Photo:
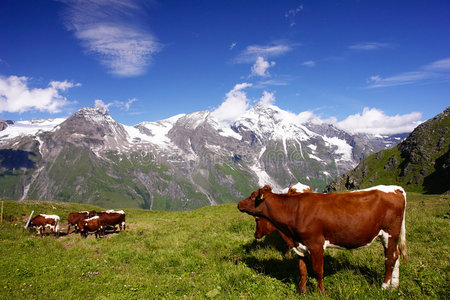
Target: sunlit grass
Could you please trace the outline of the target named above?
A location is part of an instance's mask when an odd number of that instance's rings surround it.
[[[284,243],[277,233],[258,241],[253,239],[254,221],[252,217],[239,212],[234,204],[209,207],[187,212],[159,212],[134,209],[125,210],[127,214],[127,230],[118,234],[110,234],[100,240],[90,236],[85,240],[74,234],[57,238],[50,236],[41,238],[22,228],[32,208],[38,213],[55,211],[65,221],[69,212],[84,209],[83,205],[62,203],[5,201],[5,214],[7,218],[0,226],[0,299],[44,298],[49,299],[144,299],[167,298],[270,299],[297,299],[299,295],[297,289],[298,279],[297,258],[293,253],[284,257]],[[383,248],[379,242],[359,251],[327,250],[325,257],[325,298],[344,299],[448,298],[450,266],[449,199],[438,196],[424,196],[411,193],[408,197],[407,220],[407,236],[410,259],[409,264],[400,266],[400,288],[393,291],[380,291],[384,272],[384,261]],[[319,298],[314,277],[308,276],[306,299]]]

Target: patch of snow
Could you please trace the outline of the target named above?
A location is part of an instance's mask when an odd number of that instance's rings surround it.
[[[61,118],[56,118],[54,119],[42,119],[27,121],[19,121],[15,122],[7,127],[7,128],[0,132],[0,142],[22,136],[31,135],[36,135],[40,131],[45,132],[50,131],[57,126],[67,119]]]
[[[352,150],[353,148],[344,140],[334,137],[331,138],[326,136],[323,136],[324,141],[329,144],[337,147],[337,149],[334,153],[339,154],[342,156],[338,158],[335,160],[340,161],[352,161]]]
[[[310,154],[308,153],[309,158],[314,159],[320,162],[324,162],[322,159],[312,154]]]
[[[306,146],[309,148],[314,151],[318,150],[317,149],[317,145],[309,144],[311,145]]]

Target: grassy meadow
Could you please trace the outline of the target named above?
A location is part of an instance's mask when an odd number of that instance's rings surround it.
[[[73,211],[88,210],[96,207],[81,204],[28,201],[24,202],[4,201],[3,221],[0,225],[0,299],[196,299],[296,299],[300,297],[297,288],[299,277],[295,253],[284,256],[284,244],[277,232],[258,241],[253,238],[255,223],[252,217],[238,211],[234,203],[183,212],[171,212],[125,209],[128,230],[97,239],[91,234],[86,240],[75,234],[64,235],[57,238],[50,235],[42,238],[22,229],[32,209],[37,213],[59,214],[64,232],[68,213]],[[409,264],[400,266],[400,286],[398,290],[380,291],[384,272],[384,259],[383,248],[378,241],[359,251],[327,250],[325,254],[325,299],[411,299],[446,299],[450,298],[450,197],[425,195],[409,193],[408,197],[407,218],[407,240],[409,252]],[[306,299],[317,299],[320,295],[316,289],[316,282],[309,267]]]

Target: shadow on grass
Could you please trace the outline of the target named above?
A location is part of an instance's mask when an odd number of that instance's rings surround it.
[[[242,259],[245,264],[257,272],[277,279],[285,283],[294,283],[297,285],[299,281],[298,257],[293,251],[281,259],[272,258],[268,259],[259,259],[255,257],[254,252],[260,249],[269,248],[274,248],[282,254],[285,254],[286,245],[279,235],[272,234],[264,238],[260,241],[255,240],[242,246],[246,254]],[[375,269],[368,266],[353,263],[347,255],[343,255],[333,256],[328,253],[324,253],[324,278],[347,270],[353,273],[360,274],[363,276],[369,285],[380,283],[384,275],[379,273]],[[310,279],[314,277],[311,260],[309,256],[305,260],[308,270],[308,277],[307,286],[316,288],[316,285],[312,283]],[[384,265],[384,261],[379,262]],[[343,251],[350,251],[348,250],[340,250]]]

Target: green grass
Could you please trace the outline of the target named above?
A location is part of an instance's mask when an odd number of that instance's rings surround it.
[[[94,208],[87,205],[50,202],[25,202],[5,201],[3,222],[0,226],[0,299],[24,299],[28,298],[47,299],[154,299],[164,298],[223,299],[299,299],[297,260],[294,254],[284,257],[284,243],[276,232],[260,241],[254,241],[253,235],[255,222],[251,216],[239,212],[234,203],[184,212],[170,212],[127,209],[127,230],[118,234],[111,234],[99,240],[90,235],[86,240],[74,234],[57,238],[50,236],[41,238],[22,228],[30,212],[59,214],[64,223],[69,212]],[[326,252],[324,281],[326,292],[324,299],[406,299],[439,298],[444,299],[449,297],[450,251],[450,197],[408,194],[407,221],[407,236],[410,259],[409,264],[400,266],[400,288],[392,291],[381,291],[381,284],[384,272],[384,259],[382,245],[378,242],[367,248],[355,251],[331,250]],[[307,285],[307,299],[319,298],[315,280],[309,275]]]

